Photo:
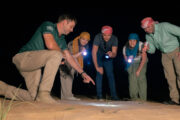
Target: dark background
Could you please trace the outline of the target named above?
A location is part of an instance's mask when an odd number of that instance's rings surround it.
[[[114,72],[116,80],[116,86],[119,98],[129,98],[128,89],[128,83],[127,74],[124,70],[124,62],[122,54],[122,48],[127,41],[129,33],[134,32],[138,33],[140,37],[141,41],[145,42],[145,32],[141,29],[140,25],[140,21],[145,17],[151,16],[155,20],[162,22],[169,22],[176,25],[180,26],[180,17],[178,8],[174,7],[172,8],[164,7],[160,6],[156,8],[152,6],[148,7],[137,7],[135,6],[131,7],[127,6],[115,7],[82,7],[71,7],[66,5],[64,6],[62,5],[58,7],[52,6],[39,6],[37,7],[29,5],[25,6],[16,6],[9,9],[7,8],[2,11],[2,15],[1,20],[3,20],[1,29],[3,32],[1,40],[0,49],[0,58],[1,70],[0,79],[11,85],[17,86],[22,83],[22,88],[26,89],[26,87],[23,79],[15,67],[12,63],[12,58],[19,50],[31,37],[37,28],[42,22],[47,21],[51,21],[55,23],[57,20],[58,16],[64,13],[69,13],[75,15],[78,21],[78,22],[73,32],[66,36],[67,42],[71,41],[83,31],[87,31],[91,34],[90,49],[90,53],[91,51],[92,43],[95,35],[100,32],[102,25],[109,25],[113,27],[113,33],[118,37],[119,43],[118,54],[114,61]],[[169,92],[167,82],[164,76],[161,61],[161,53],[157,50],[155,54],[148,54],[148,58],[149,60],[147,70],[148,100],[161,101],[169,99]],[[96,91],[95,87],[91,84],[86,84],[82,83],[82,79],[80,77],[76,77],[74,81],[73,88],[73,92],[75,95],[94,96],[96,95]],[[85,70],[95,81],[95,71],[91,56],[90,54],[89,56],[85,58]],[[59,97],[60,90],[59,73],[57,74],[52,91],[53,94]],[[105,93],[109,94],[109,90],[107,81],[104,75],[103,89]]]

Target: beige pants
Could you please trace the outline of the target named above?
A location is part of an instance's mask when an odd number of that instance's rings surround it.
[[[72,88],[73,82],[75,71],[69,64],[70,63],[65,62],[65,64],[60,66],[60,73],[61,87],[61,99],[65,99],[71,97],[73,97]]]
[[[39,87],[39,91],[46,91],[50,92],[52,88],[57,71],[61,62],[62,56],[63,58],[62,53],[58,52],[60,51],[50,50],[41,50],[37,51],[32,51],[20,53],[16,54],[13,58],[13,62],[16,66],[19,71],[24,78],[29,93],[33,100],[35,100],[37,93]],[[44,72],[42,76],[41,75],[41,68],[43,68],[44,66]]]
[[[179,98],[180,82],[180,61],[177,55],[178,51],[179,53],[179,48],[176,49],[172,52],[166,54],[162,53],[162,62],[164,69],[165,76],[167,80],[169,86],[170,96],[171,100],[175,102],[179,103]]]

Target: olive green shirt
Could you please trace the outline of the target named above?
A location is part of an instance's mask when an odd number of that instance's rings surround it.
[[[65,40],[65,36],[63,35],[59,36],[57,28],[57,25],[51,22],[47,22],[49,21],[42,23],[35,33],[32,37],[30,41],[20,49],[19,53],[27,51],[31,51],[42,50],[48,49],[47,48],[45,44],[44,37],[43,39],[43,34],[49,33],[52,34],[55,40],[59,47],[63,50],[67,49],[67,45]]]
[[[180,41],[180,27],[174,25],[167,22],[163,22],[161,23],[155,24],[155,29],[154,34],[146,34],[146,39],[149,43],[150,49],[146,52],[151,53],[155,53],[156,48],[160,50],[163,53],[168,53],[173,51],[177,48],[179,47]]]

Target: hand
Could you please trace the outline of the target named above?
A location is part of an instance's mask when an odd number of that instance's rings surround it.
[[[82,47],[81,53],[82,53],[87,50],[84,48],[86,47]]]
[[[149,50],[149,43],[148,45],[143,47],[142,50],[142,52],[145,52]]]
[[[136,72],[136,73],[137,78],[140,74],[140,71],[138,69]]]
[[[180,52],[179,53],[178,51],[177,56],[180,61]]]
[[[109,51],[105,54],[109,54],[108,55],[111,59],[113,55],[112,51]]]
[[[62,60],[60,64],[63,65],[66,63],[63,61]]]
[[[82,76],[83,80],[84,83],[88,83],[92,82],[93,85],[95,85],[95,83],[92,78],[85,73],[84,73],[80,76]]]
[[[96,71],[97,69],[97,73],[98,71],[102,76],[103,72],[103,67],[97,67]]]

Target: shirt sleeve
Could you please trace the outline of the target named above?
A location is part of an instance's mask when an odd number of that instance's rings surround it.
[[[98,35],[96,35],[93,42],[93,45],[95,45],[99,46],[100,44],[100,36]]]
[[[142,49],[144,46],[143,42],[139,41],[139,51],[142,52]]]
[[[151,41],[153,41],[151,37],[147,35],[146,36],[146,40],[148,41],[149,45],[149,50],[147,52],[152,54],[155,53],[156,49],[153,42]]]
[[[42,26],[42,32],[43,34],[48,33],[54,34],[53,33],[55,30],[52,23],[50,22],[44,22]]]
[[[114,46],[118,47],[118,41],[117,37],[114,36],[113,38],[113,42],[112,46]]]
[[[122,54],[126,56],[126,46],[124,46],[122,52],[124,53]]]
[[[167,22],[163,23],[165,24],[165,27],[167,31],[168,32],[176,36],[180,37],[180,27]]]

